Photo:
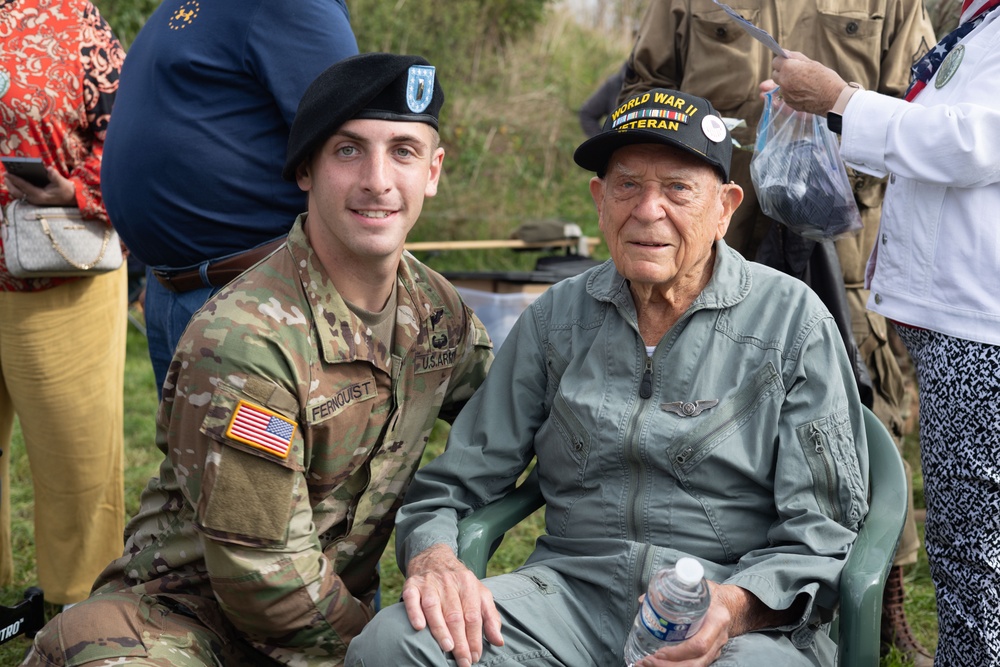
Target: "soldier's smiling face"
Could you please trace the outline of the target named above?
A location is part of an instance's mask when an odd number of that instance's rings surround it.
[[[297,183],[308,195],[308,232],[313,243],[330,243],[338,256],[359,261],[397,260],[409,231],[417,221],[425,198],[436,194],[444,156],[436,131],[425,123],[362,119],[345,122],[297,173]]]

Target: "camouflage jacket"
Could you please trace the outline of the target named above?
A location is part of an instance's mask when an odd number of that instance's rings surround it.
[[[308,244],[300,216],[283,247],[225,287],[194,316],[178,346],[167,377],[157,421],[157,446],[166,454],[159,473],[143,492],[140,510],[127,527],[125,555],[107,568],[96,585],[170,598],[224,637],[236,636],[280,663],[339,665],[349,641],[372,616],[371,602],[378,584],[376,565],[389,539],[396,510],[418,464],[437,417],[451,421],[484,378],[493,355],[487,331],[446,280],[405,253],[398,272],[396,324],[391,352],[346,306]]]

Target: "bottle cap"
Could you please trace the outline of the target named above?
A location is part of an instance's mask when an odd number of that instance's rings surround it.
[[[679,580],[683,583],[692,587],[698,584],[704,576],[704,569],[701,563],[693,558],[687,557],[683,557],[677,560],[675,567],[675,571]]]

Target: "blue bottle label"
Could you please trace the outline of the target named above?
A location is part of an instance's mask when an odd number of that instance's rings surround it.
[[[643,625],[651,635],[663,642],[679,643],[694,635],[700,627],[701,622],[691,623],[673,623],[658,614],[649,601],[648,596],[642,604],[640,617]]]

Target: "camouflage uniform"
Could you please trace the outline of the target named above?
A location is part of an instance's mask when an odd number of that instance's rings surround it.
[[[733,131],[734,139],[752,150],[763,105],[757,85],[770,77],[773,53],[738,26],[713,0],[652,0],[628,62],[629,70],[619,99],[652,87],[674,88],[708,99],[723,116],[746,119],[747,126]],[[909,83],[911,66],[937,42],[920,0],[806,0],[786,3],[773,0],[730,0],[725,3],[754,24],[770,32],[784,49],[799,51],[837,71],[844,79],[895,97],[902,97]],[[865,229],[861,233],[835,243],[847,292],[854,337],[870,377],[875,394],[873,409],[902,447],[903,377],[889,344],[886,319],[865,309],[868,293],[863,287],[865,264],[876,238],[886,180],[848,170]],[[749,173],[751,150],[733,151],[731,178],[742,186],[746,197],[733,216],[725,241],[751,260],[773,222],[761,212]],[[913,512],[912,488],[907,522],[894,565],[915,564],[919,545]]]
[[[171,365],[158,418],[157,445],[167,456],[143,494],[140,509],[127,528],[125,555],[106,568],[90,598],[60,615],[36,637],[34,660],[41,664],[121,664],[109,658],[128,657],[128,664],[261,664],[340,665],[348,643],[373,615],[371,603],[379,582],[375,567],[390,537],[394,516],[438,417],[451,421],[484,378],[493,354],[486,330],[445,279],[405,253],[398,272],[396,321],[391,351],[346,307],[306,240],[301,215],[284,246],[221,291],[191,320]],[[254,428],[255,418],[263,419],[270,436]]]

